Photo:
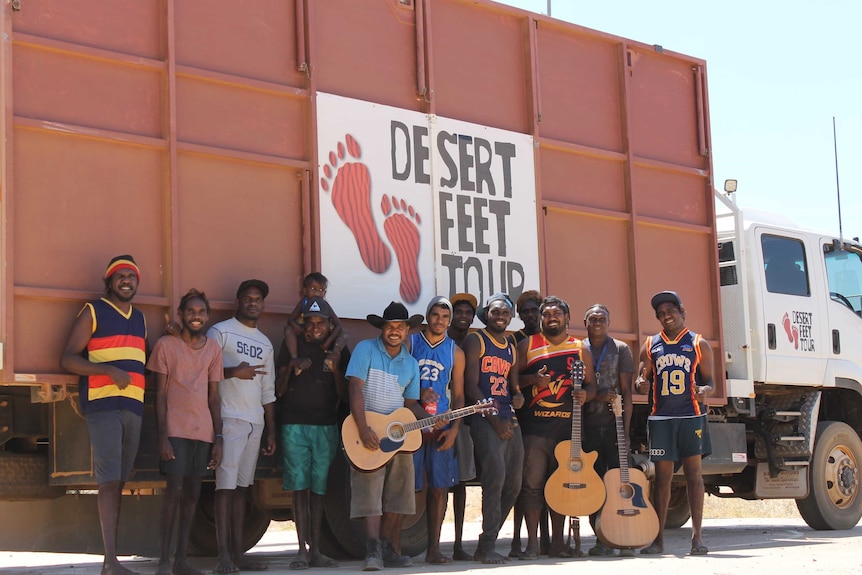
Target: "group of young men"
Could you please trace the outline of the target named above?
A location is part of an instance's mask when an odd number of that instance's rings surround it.
[[[416,453],[398,453],[373,473],[350,469],[351,517],[362,518],[368,535],[364,571],[413,565],[410,557],[401,554],[401,519],[415,512],[415,492],[427,488],[428,564],[444,564],[456,559],[500,564],[508,559],[495,551],[498,532],[512,508],[516,508],[516,536],[510,556],[533,559],[542,551],[538,535],[544,503],[543,487],[556,466],[554,446],[570,438],[572,409],[584,409],[583,450],[598,452],[597,473],[619,466],[614,417],[608,404],[621,395],[628,438],[632,407],[633,357],[626,344],[609,336],[610,310],[596,303],[583,315],[588,337],[582,341],[568,334],[571,312],[565,300],[528,291],[519,298],[517,309],[526,327],[513,335],[506,332],[517,307],[505,293],[492,295],[481,309],[473,295],[436,296],[428,303],[423,330],[410,335],[424,320],[397,301],[366,319],[381,335],[358,343],[351,354],[338,318],[325,299],[326,279],[320,273],[306,276],[301,300],[291,317],[277,360],[271,342],[257,327],[269,289],[262,280],[244,280],[236,292],[236,315],[205,330],[210,310],[205,294],[191,289],[179,302],[180,325],[170,324],[147,359],[146,324],[142,313],[131,306],[141,272],[131,256],[120,256],[110,261],[105,273],[105,297],[85,305],[73,327],[61,360],[62,368],[82,376],[80,396],[93,447],[105,556],[102,575],[130,575],[116,559],[116,535],[121,494],[136,455],[143,410],[145,367],[155,374],[161,471],[167,476],[158,575],[196,575],[185,554],[202,478],[214,468],[216,480],[217,574],[267,568],[242,553],[242,530],[247,488],[253,484],[258,454],[274,454],[279,431],[284,459],[284,489],[293,491],[299,551],[290,568],[332,567],[338,564],[320,552],[320,530],[329,468],[339,446],[339,403],[348,402],[363,447],[379,450],[381,438],[367,422],[367,412],[387,415],[405,406],[418,418],[432,417],[491,399],[497,411],[459,419],[437,418]],[[703,497],[700,458],[709,451],[702,401],[712,391],[711,352],[706,342],[686,329],[683,304],[674,292],[661,292],[651,299],[663,331],[647,340],[641,350],[636,389],[650,397],[650,453],[656,464],[656,508],[663,527],[675,462],[683,462],[692,511],[692,554],[706,553],[700,531]],[[478,477],[482,490],[482,530],[475,553],[466,553],[462,540],[466,496],[465,482]],[[453,558],[440,552],[440,532],[450,490],[454,495],[456,538]],[[551,538],[547,552],[556,558],[578,555],[563,539],[564,517],[550,508]],[[577,360],[585,365],[583,387],[574,385],[570,370]],[[662,530],[642,553],[663,553]],[[520,551],[520,517],[527,521],[527,547]],[[169,559],[177,513],[179,529],[174,563]],[[612,553],[598,542],[590,554]],[[471,332],[475,316],[486,326]]]

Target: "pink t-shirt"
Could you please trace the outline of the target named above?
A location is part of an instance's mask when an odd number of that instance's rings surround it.
[[[208,385],[210,381],[219,381],[224,378],[221,348],[215,340],[207,338],[205,345],[199,350],[193,349],[179,337],[171,336],[163,336],[157,341],[147,365],[147,369],[167,376],[167,428],[168,436],[202,441],[212,443],[214,439],[212,419],[208,403]]]

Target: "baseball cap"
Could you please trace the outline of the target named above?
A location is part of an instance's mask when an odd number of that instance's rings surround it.
[[[462,302],[466,303],[472,307],[474,312],[477,310],[478,305],[478,301],[476,297],[471,294],[467,293],[458,293],[449,298],[451,303],[453,307]]]
[[[658,308],[662,303],[674,303],[678,308],[682,308],[682,302],[677,293],[673,291],[663,291],[654,295],[651,299],[651,305],[656,312]]]
[[[332,310],[328,303],[323,298],[317,297],[313,297],[307,299],[304,303],[302,310],[303,316],[317,316],[329,319],[332,315]]]
[[[250,279],[242,282],[239,286],[236,293],[236,298],[239,299],[244,292],[250,288],[255,287],[259,289],[264,299],[268,296],[269,291],[269,287],[264,281],[256,279]]]
[[[425,316],[426,320],[427,320],[433,307],[437,306],[441,306],[446,307],[449,311],[451,316],[453,312],[453,305],[448,299],[443,296],[435,296],[429,303],[427,307]]]
[[[512,311],[514,311],[514,305],[510,297],[504,293],[497,293],[490,296],[486,302],[485,307],[480,310],[477,315],[478,319],[487,325],[487,313],[492,305],[498,302],[500,302],[507,306]]]

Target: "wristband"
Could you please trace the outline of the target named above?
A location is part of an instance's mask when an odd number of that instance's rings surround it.
[[[215,437],[218,438],[222,438],[224,437],[223,434],[216,434]]]

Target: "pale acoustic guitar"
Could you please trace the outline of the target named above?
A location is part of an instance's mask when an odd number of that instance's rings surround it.
[[[497,406],[493,399],[486,399],[469,406],[430,417],[417,420],[410,408],[402,407],[387,415],[366,411],[366,423],[379,437],[379,449],[373,450],[367,449],[362,442],[355,419],[350,414],[344,421],[341,434],[345,452],[353,466],[362,471],[373,471],[382,467],[399,452],[413,452],[419,449],[422,443],[421,433],[413,433],[433,427],[439,421],[451,421],[475,414],[497,413]]]
[[[659,531],[659,524],[656,512],[649,500],[649,483],[641,469],[629,469],[628,456],[622,414],[621,398],[618,394],[611,405],[615,416],[620,468],[608,470],[603,478],[607,495],[606,501],[596,521],[596,535],[607,546],[613,548],[636,548],[643,547],[653,542]]]
[[[604,486],[594,467],[598,454],[594,452],[583,452],[581,441],[582,419],[582,407],[573,401],[571,441],[561,441],[556,447],[554,453],[559,466],[548,479],[545,486],[545,498],[550,509],[564,516],[576,517],[589,515],[600,509],[605,498]],[[571,368],[573,391],[579,391],[582,387],[584,372],[584,364],[580,361],[575,361]]]

